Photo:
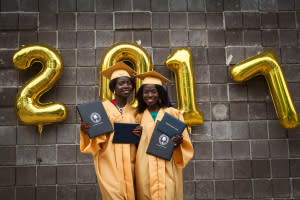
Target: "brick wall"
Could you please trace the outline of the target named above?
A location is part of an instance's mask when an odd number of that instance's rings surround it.
[[[269,91],[263,77],[258,77],[243,83],[236,83],[230,78],[227,64],[234,64],[258,53],[270,49],[275,51],[279,59],[298,113],[300,112],[300,31],[300,0],[294,0],[113,0],[2,0],[0,6],[1,11],[0,16],[0,198],[7,200],[68,200],[99,199],[100,195],[91,157],[80,153],[79,148],[79,125],[75,105],[98,98],[99,69],[100,59],[107,48],[117,42],[132,42],[141,41],[141,46],[149,52],[156,70],[164,74],[173,81],[169,88],[171,99],[176,105],[176,92],[173,75],[164,65],[165,60],[172,51],[181,47],[189,47],[193,54],[196,97],[199,108],[204,112],[205,120],[203,125],[193,127],[192,138],[195,150],[194,158],[184,170],[184,199],[295,199],[300,197],[300,126],[292,130],[284,129],[279,125]],[[42,102],[57,101],[65,104],[69,113],[68,118],[62,123],[45,126],[41,139],[36,127],[22,125],[17,119],[14,109],[15,96],[19,88],[39,71],[39,66],[34,66],[25,71],[19,71],[13,68],[11,60],[12,54],[23,45],[37,42],[49,44],[61,53],[64,63],[64,73],[54,88],[41,98]]]

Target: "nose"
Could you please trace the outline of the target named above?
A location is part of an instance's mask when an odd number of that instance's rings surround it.
[[[131,84],[132,83],[124,83],[123,86],[123,88],[130,89],[132,87]]]
[[[122,87],[128,87],[129,83],[125,82],[120,85]]]
[[[153,93],[152,92],[148,92],[147,95],[148,97],[152,97],[153,95]]]
[[[131,87],[131,83],[127,83],[126,82],[125,87]]]

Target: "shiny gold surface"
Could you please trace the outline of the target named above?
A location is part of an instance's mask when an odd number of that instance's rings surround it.
[[[299,120],[298,115],[296,111],[284,76],[281,69],[278,59],[276,55],[273,51],[266,51],[258,55],[250,58],[232,67],[230,71],[231,75],[234,80],[238,82],[242,82],[250,79],[254,77],[259,75],[263,75],[267,81],[270,93],[272,97],[273,103],[278,117],[281,125],[285,128],[295,128],[299,124]]]
[[[39,132],[42,133],[43,126],[47,124],[58,122],[65,120],[67,116],[67,112],[66,107],[62,104],[49,102],[45,103],[41,103],[39,100],[41,96],[53,87],[55,83],[60,77],[62,73],[63,69],[63,65],[62,60],[60,56],[56,50],[46,45],[38,44],[31,44],[23,47],[14,53],[13,58],[12,58],[15,69],[25,70],[30,67],[36,62],[40,62],[43,66],[40,72],[33,78],[27,82],[25,84],[19,91],[17,94],[15,102],[15,110],[18,117],[21,122],[27,125],[34,125],[38,126]]]
[[[135,71],[139,74],[149,71],[152,71],[153,69],[152,63],[148,53],[141,47],[133,43],[125,42],[121,42],[123,43],[117,43],[108,49],[104,54],[101,61],[100,66],[101,68],[100,73],[104,70],[117,63],[117,62],[124,61],[128,61],[134,65],[135,67]],[[105,78],[104,78],[100,75],[100,80],[99,95],[102,100],[108,100],[112,99],[112,94],[110,90],[109,89],[109,80]],[[137,79],[136,88],[138,89],[139,88],[141,84],[141,80]],[[136,99],[133,104],[135,107],[137,103]]]
[[[175,76],[176,84],[177,95],[178,105],[178,109],[183,113],[185,123],[189,126],[199,125],[203,123],[203,114],[198,108],[196,104],[195,94],[194,73],[192,57],[192,54],[190,50],[186,48],[179,48],[174,51],[167,59],[165,63],[166,63],[167,68],[174,72]]]

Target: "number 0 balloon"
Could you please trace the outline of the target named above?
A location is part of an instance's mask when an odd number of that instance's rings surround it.
[[[117,43],[110,48],[105,52],[100,65],[101,69],[100,71],[102,74],[102,71],[108,68],[114,64],[121,61],[127,61],[131,63],[135,66],[135,69],[138,74],[143,73],[149,71],[151,71],[153,68],[149,54],[141,47],[133,43],[125,42],[121,42],[123,43]],[[101,85],[99,93],[100,98],[103,100],[112,98],[112,95],[109,89],[109,80],[105,79],[102,78],[101,73],[100,75],[101,79],[100,84]],[[136,85],[138,89],[141,84],[141,80],[137,80],[137,84]],[[136,101],[132,104],[136,106],[137,102],[138,101],[134,100]]]
[[[34,44],[25,46],[17,51],[13,56],[13,63],[15,68],[19,69],[24,70],[32,66],[32,64],[36,62],[40,62],[43,66],[39,74],[27,82],[21,89],[18,93],[16,97],[15,105],[15,109],[18,117],[20,121],[27,125],[37,125],[41,135],[43,126],[47,124],[63,121],[67,117],[67,113],[66,108],[63,104],[50,102],[46,103],[41,103],[39,100],[41,96],[53,87],[55,82],[59,79],[62,73],[63,69],[63,65],[62,60],[60,56],[56,50],[48,46],[40,44]]]

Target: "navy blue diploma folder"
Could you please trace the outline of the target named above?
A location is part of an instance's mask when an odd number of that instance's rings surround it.
[[[140,125],[136,123],[114,123],[114,134],[113,143],[125,143],[138,144],[140,138],[132,133],[133,129]]]
[[[174,148],[174,144],[170,137],[164,133],[158,130],[158,126],[159,126],[161,122],[159,121],[157,121],[156,125],[153,132],[149,145],[146,152],[151,155],[170,161],[171,158],[173,153]]]
[[[165,113],[161,121],[157,121],[157,123],[153,132],[147,151],[147,153],[160,158],[170,161],[173,153],[174,148],[174,144],[172,140],[172,138],[176,135],[182,135],[182,133],[186,127],[187,125],[182,121],[174,117],[167,113]]]
[[[112,132],[113,130],[112,126],[104,108],[101,101],[97,100],[92,102],[81,104],[77,106],[76,107],[79,113],[81,118],[84,122],[88,122],[92,127],[89,129],[88,134],[90,138],[91,138],[107,133]]]
[[[166,134],[171,138],[177,135],[182,135],[182,133],[186,127],[187,125],[182,121],[178,119],[167,113],[165,113],[160,123],[157,128],[158,128],[158,130]]]

